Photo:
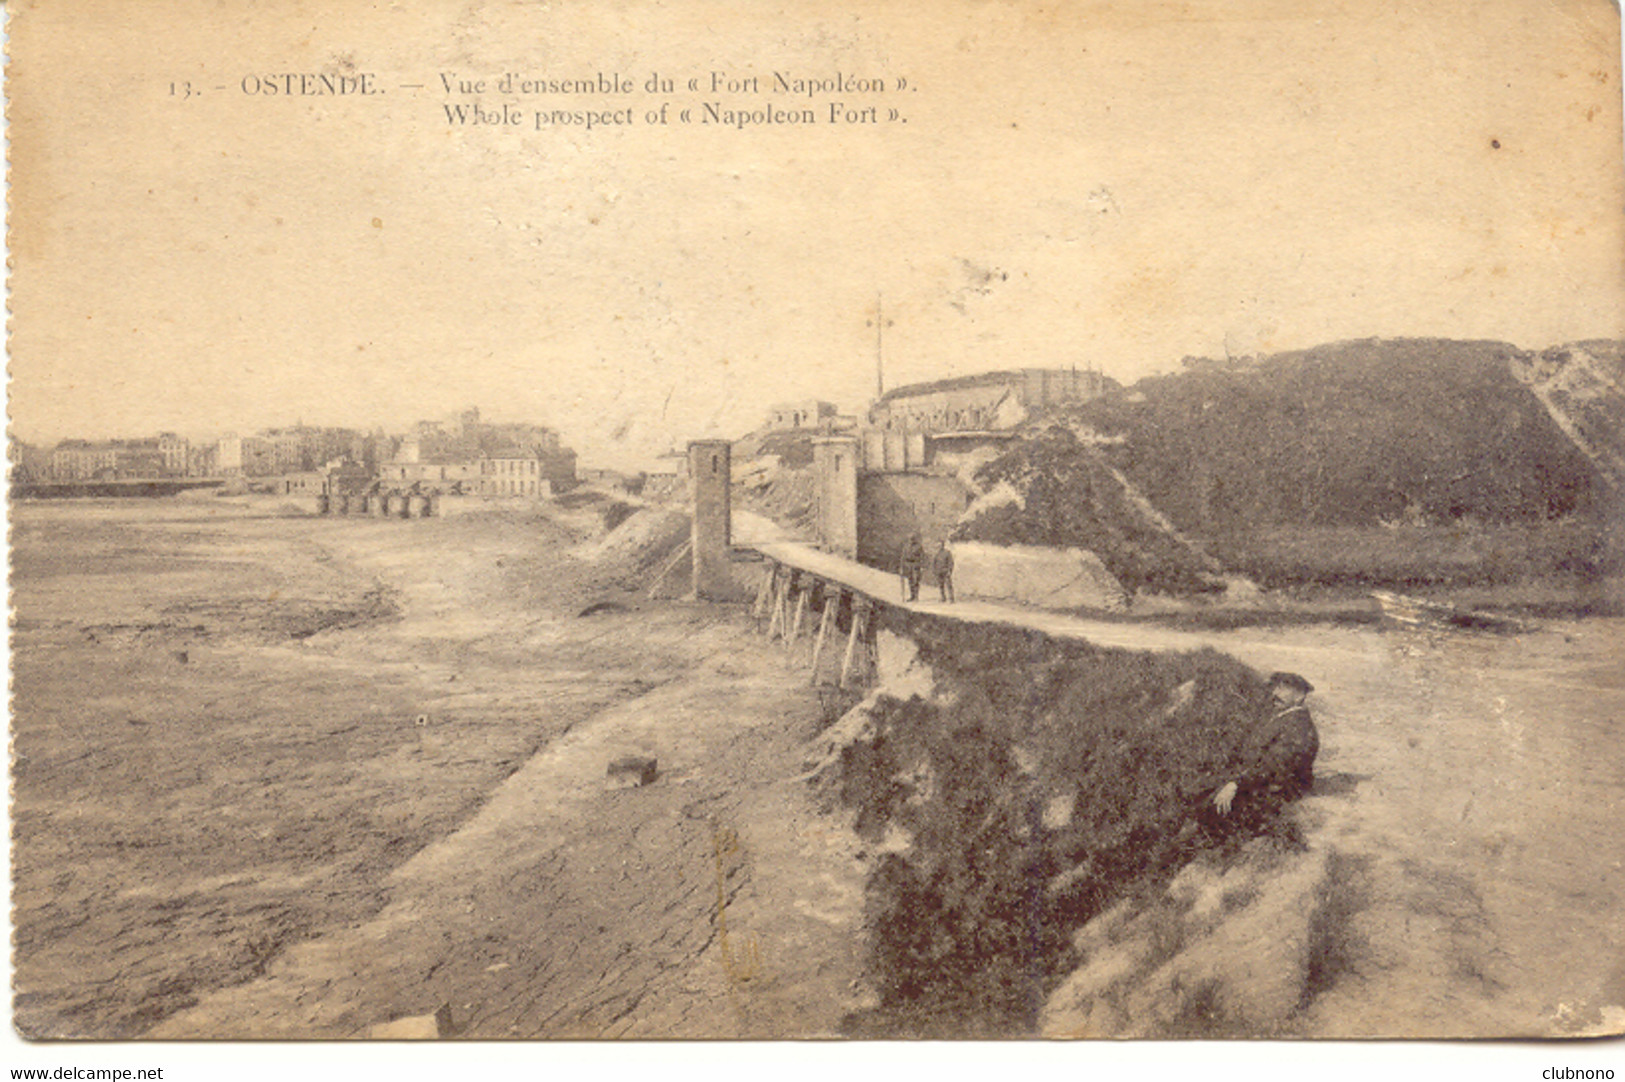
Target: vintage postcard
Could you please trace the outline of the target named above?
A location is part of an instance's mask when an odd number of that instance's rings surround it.
[[[1625,227],[1618,7],[1606,0],[1132,0],[733,5],[714,0],[309,2],[24,0],[9,5],[9,479],[12,1018],[31,1056],[52,1042],[189,1040],[1583,1038],[1625,1032]],[[1547,1065],[1595,1063],[1613,1044],[1546,1045]]]

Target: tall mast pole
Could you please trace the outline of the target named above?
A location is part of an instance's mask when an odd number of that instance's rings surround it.
[[[877,303],[876,326],[877,333],[876,358],[877,400],[883,396],[884,392],[883,363],[883,332],[885,323],[884,319],[882,294],[877,291]]]

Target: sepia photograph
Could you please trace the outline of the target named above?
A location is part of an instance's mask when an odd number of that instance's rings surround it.
[[[1181,1071],[1267,1041],[1328,1059],[1337,1041],[1440,1042],[1543,1078],[1611,1077],[1625,1031],[1625,177],[1619,8],[1610,0],[1159,0],[723,3],[718,0],[321,0],[269,6],[242,0],[14,0],[7,4],[10,1014],[16,1063],[154,1068],[154,1049],[326,1047],[352,1065],[445,1042],[590,1042],[575,1069],[618,1042],[820,1042],[818,1055],[924,1040],[938,1071],[989,1042],[1026,1041],[1050,1071],[1172,1046]]]

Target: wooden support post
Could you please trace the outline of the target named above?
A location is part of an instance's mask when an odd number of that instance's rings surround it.
[[[767,606],[775,586],[779,570],[779,564],[775,561],[770,560],[768,572],[760,587],[752,609],[752,616],[759,621],[767,612]]]
[[[792,651],[800,633],[807,604],[807,599],[811,589],[805,585],[798,594],[794,615],[786,640],[786,652],[788,653]]]
[[[782,636],[788,634],[789,604],[789,594],[795,589],[798,573],[791,568],[785,577],[782,588],[778,593],[768,634],[770,640],[776,635]]]
[[[816,685],[818,681],[821,661],[834,628],[843,592],[826,588],[823,592],[822,613],[818,635],[814,645],[812,657],[810,683]]]
[[[866,633],[863,645],[863,668],[861,676],[865,686],[878,685],[880,677],[879,670],[878,644],[876,639],[874,626],[866,626]]]
[[[769,577],[768,594],[763,614],[768,620],[767,626],[770,634],[771,618],[776,602],[776,597],[779,586],[779,571],[776,565],[773,572]]]
[[[864,638],[864,632],[867,621],[867,605],[858,602],[854,599],[850,632],[842,663],[838,686],[847,687],[856,665],[859,647]]]
[[[779,627],[779,636],[781,640],[788,638],[792,611],[792,596],[799,594],[802,589],[799,572],[791,570],[780,600]]]

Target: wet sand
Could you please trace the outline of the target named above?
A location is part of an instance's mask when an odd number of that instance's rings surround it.
[[[612,1027],[684,1035],[762,1032],[757,1016],[784,1012],[772,1032],[829,1030],[856,970],[853,943],[862,869],[841,846],[818,843],[833,864],[806,863],[799,832],[827,840],[802,787],[785,784],[818,717],[817,698],[732,608],[644,602],[626,568],[582,564],[566,554],[578,537],[533,512],[422,522],[290,518],[224,503],[131,501],[125,504],[19,506],[16,516],[15,883],[18,1027],[31,1036],[353,1036],[384,1020],[450,1003],[464,1036],[604,1035]],[[760,963],[742,986],[793,1005],[747,1011],[716,942],[717,838],[725,839],[725,901],[739,935],[757,938]],[[604,792],[604,763],[627,750],[658,754],[663,776],[647,791]],[[702,989],[645,994],[655,975],[670,971]],[[762,910],[758,894],[804,897],[822,916],[805,917],[792,902]],[[577,618],[585,604],[606,598],[629,610]],[[832,884],[823,903],[809,876]]]

